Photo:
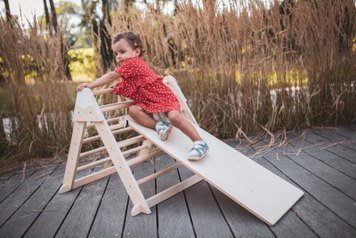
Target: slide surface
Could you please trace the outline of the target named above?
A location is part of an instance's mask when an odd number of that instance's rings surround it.
[[[210,134],[201,128],[197,128],[200,134],[208,144],[210,149],[208,155],[203,159],[199,161],[188,161],[187,155],[192,145],[191,140],[177,128],[173,128],[171,135],[167,141],[160,141],[155,131],[137,124],[133,119],[128,116],[125,117],[133,128],[190,170],[199,175],[210,184],[219,190],[269,225],[274,225],[303,195],[303,191],[299,189],[263,167],[225,143]]]

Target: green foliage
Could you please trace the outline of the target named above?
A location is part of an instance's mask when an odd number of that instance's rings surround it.
[[[93,48],[82,48],[80,49],[71,49],[68,53],[70,57],[70,65],[69,65],[73,77],[81,75],[86,75],[92,78],[96,77],[97,68],[96,64],[96,60]]]

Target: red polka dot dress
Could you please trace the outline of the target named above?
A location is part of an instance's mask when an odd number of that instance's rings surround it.
[[[123,79],[114,87],[113,93],[127,97],[133,100],[136,105],[151,113],[172,111],[173,110],[180,110],[180,105],[178,100],[170,88],[163,84],[162,77],[154,73],[154,71],[139,57],[135,57],[124,60],[115,70]]]

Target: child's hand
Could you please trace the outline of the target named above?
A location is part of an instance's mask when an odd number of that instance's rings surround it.
[[[76,91],[78,91],[78,92],[82,90],[82,89],[86,87],[91,88],[91,84],[89,83],[83,83],[79,85],[78,84]]]

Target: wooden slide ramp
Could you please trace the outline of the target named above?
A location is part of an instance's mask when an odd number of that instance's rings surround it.
[[[118,174],[133,204],[131,215],[135,216],[141,213],[150,214],[152,207],[204,179],[212,185],[265,222],[271,225],[275,224],[298,200],[302,196],[303,192],[256,163],[221,141],[200,128],[189,108],[185,97],[173,77],[167,76],[163,81],[176,95],[180,103],[182,114],[193,124],[210,147],[210,151],[207,157],[200,161],[191,162],[187,160],[187,155],[192,145],[190,139],[175,127],[167,142],[160,141],[155,131],[139,125],[127,115],[127,109],[133,104],[131,100],[98,105],[97,96],[112,93],[112,88],[91,91],[87,87],[78,93],[73,118],[73,130],[66,168],[60,193],[64,193],[84,185],[101,179],[114,173]],[[181,166],[185,166],[196,174],[148,198],[142,193],[141,185]],[[177,163],[164,168],[138,180],[132,172],[131,168],[165,152],[175,158]],[[139,133],[132,138],[127,135],[134,130]],[[86,174],[82,172],[89,169],[96,172]],[[125,119],[129,121],[129,127],[126,126]],[[90,157],[96,158],[93,162]]]
[[[273,225],[303,196],[303,191],[297,188],[266,169],[199,127],[197,127],[200,134],[210,147],[209,154],[203,159],[199,161],[191,161],[187,160],[187,155],[192,145],[191,140],[178,129],[173,128],[171,135],[167,141],[160,141],[155,131],[138,124],[128,116],[126,118],[132,128],[144,136],[158,147],[189,169],[249,211],[268,224]]]

